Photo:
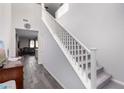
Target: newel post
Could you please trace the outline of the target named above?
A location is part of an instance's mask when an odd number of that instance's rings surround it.
[[[96,89],[97,87],[97,77],[96,64],[96,48],[92,48],[91,51],[91,87],[92,89]]]

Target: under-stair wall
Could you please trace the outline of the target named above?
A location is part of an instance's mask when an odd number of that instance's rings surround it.
[[[42,28],[41,37],[42,41],[41,39],[42,48],[41,52],[42,52],[41,56],[42,62],[41,62],[49,72],[58,82],[64,89],[83,89],[85,88],[76,74],[73,69],[68,62],[68,61],[57,44],[50,32],[48,30],[44,23],[42,21]]]

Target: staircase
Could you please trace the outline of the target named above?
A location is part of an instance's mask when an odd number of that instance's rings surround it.
[[[76,73],[86,88],[91,89],[102,88],[106,85],[108,84],[112,77],[112,76],[104,71],[104,67],[99,64],[96,59],[96,53],[97,49],[94,48],[90,49],[89,49],[81,42],[74,36],[68,31],[66,31],[51,15],[44,9],[46,8],[42,8],[42,19],[48,29],[57,43],[60,48],[64,54],[70,64],[73,68]]]

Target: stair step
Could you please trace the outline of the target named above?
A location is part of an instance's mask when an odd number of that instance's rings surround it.
[[[97,74],[104,71],[104,67],[100,65],[97,65]],[[91,71],[89,67],[88,71],[89,75],[88,73],[88,78],[91,79],[91,75],[90,71]]]
[[[102,88],[106,85],[111,81],[112,76],[107,73],[103,71],[104,72],[98,73],[97,78],[97,88]]]
[[[99,73],[103,71],[104,69],[104,67],[100,65],[97,65],[97,73]]]
[[[97,65],[97,88],[102,88],[109,83],[112,77],[112,76],[107,73],[104,71],[104,67],[100,65]],[[90,67],[88,72],[89,74],[88,73],[88,78],[91,79],[91,78]]]

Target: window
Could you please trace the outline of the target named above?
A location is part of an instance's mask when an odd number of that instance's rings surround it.
[[[38,48],[38,40],[30,40],[30,48]]]
[[[36,48],[38,48],[38,40],[36,40]]]
[[[34,40],[30,40],[30,48],[34,48],[34,44],[35,44]]]

